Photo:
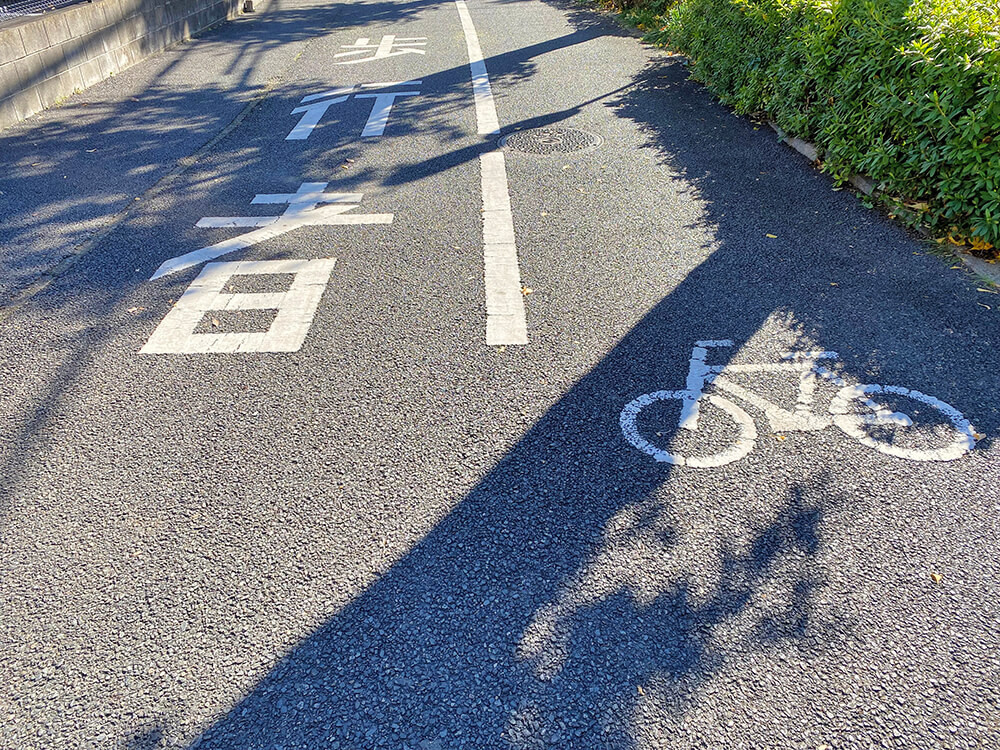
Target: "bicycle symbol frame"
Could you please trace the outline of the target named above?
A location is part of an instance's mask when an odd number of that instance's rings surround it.
[[[735,346],[732,340],[703,340],[694,343],[685,389],[648,392],[625,405],[620,416],[620,426],[625,439],[636,448],[660,462],[696,468],[718,467],[742,459],[754,449],[758,435],[754,420],[740,405],[718,393],[705,393],[707,384],[761,410],[774,432],[817,431],[835,425],[848,435],[865,445],[885,454],[916,461],[950,461],[960,457],[975,447],[976,433],[970,423],[957,409],[934,397],[912,389],[874,384],[849,385],[821,362],[840,358],[835,351],[789,352],[778,363],[710,365],[706,362],[709,349]],[[644,408],[656,402],[676,399],[682,401],[678,429],[697,432],[703,406],[707,402],[728,415],[736,425],[738,434],[734,444],[715,453],[702,456],[688,456],[656,446],[641,434],[637,424],[638,416]],[[874,400],[879,394],[910,398],[935,410],[950,423],[950,439],[940,447],[921,449],[908,448],[871,434],[871,427],[909,428],[913,420],[904,413],[890,411]],[[729,379],[728,374],[795,372],[799,375],[797,403],[793,410],[786,409]],[[841,388],[830,402],[828,415],[811,411],[817,385],[821,379]],[[855,410],[858,404],[871,412],[859,414]]]

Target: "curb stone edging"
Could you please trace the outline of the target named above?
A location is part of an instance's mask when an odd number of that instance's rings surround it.
[[[955,256],[962,261],[969,270],[987,279],[996,286],[1000,286],[1000,265],[991,263],[966,253],[956,251]],[[798,138],[789,136],[773,121],[768,121],[769,126],[778,134],[781,141],[815,163],[819,157],[819,149],[814,145]],[[874,197],[881,189],[869,177],[859,174],[854,174],[847,180],[851,185],[866,195]],[[916,227],[923,236],[930,238],[930,233],[921,224]]]

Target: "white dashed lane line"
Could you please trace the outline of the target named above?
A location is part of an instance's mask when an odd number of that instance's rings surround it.
[[[487,345],[522,345],[528,343],[524,302],[522,293],[504,155],[499,149],[480,155],[483,200],[485,287],[487,317],[486,340]],[[466,3],[462,0],[457,0],[456,4],[466,39],[479,134],[486,136],[498,136],[500,131],[494,100],[478,37]]]

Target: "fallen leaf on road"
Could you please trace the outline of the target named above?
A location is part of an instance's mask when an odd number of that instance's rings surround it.
[[[521,290],[523,295],[527,296],[533,293],[533,289],[525,286]]]
[[[986,437],[986,435],[982,433],[974,432],[973,435],[974,439],[978,442]]]
[[[776,239],[777,237],[776,235],[772,234],[766,234],[765,236],[769,238]]]
[[[89,153],[93,153],[97,151],[97,149],[87,149],[86,152]]]
[[[219,327],[220,325],[220,323],[218,319],[214,318],[212,320],[212,325],[215,327]]]
[[[637,688],[638,694],[641,696],[645,694],[643,689],[641,685],[640,684]]]
[[[943,579],[943,575],[935,572],[930,574],[931,579],[935,584],[940,583]]]
[[[786,436],[782,435],[776,435],[775,438],[779,441],[784,441],[786,440]]]

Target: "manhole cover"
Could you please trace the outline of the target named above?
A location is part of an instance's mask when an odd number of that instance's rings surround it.
[[[511,150],[538,155],[552,155],[593,150],[601,144],[601,137],[583,130],[568,128],[547,127],[520,131],[504,136],[500,141],[500,146]]]

